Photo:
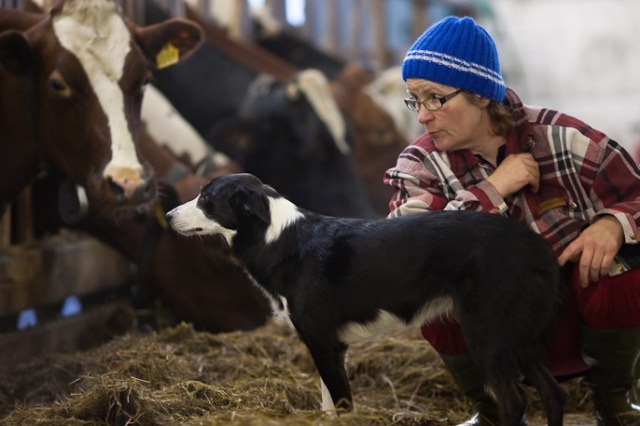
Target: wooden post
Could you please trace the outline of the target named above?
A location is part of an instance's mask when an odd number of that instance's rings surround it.
[[[264,4],[270,9],[271,13],[275,20],[279,22],[283,27],[288,26],[288,23],[286,13],[286,0],[270,0]]]
[[[34,228],[33,206],[32,197],[32,190],[31,186],[27,186],[19,196],[16,205],[16,209],[17,241],[20,243],[27,241],[33,240],[35,235]]]
[[[236,0],[238,1],[231,2],[230,20],[229,24],[228,35],[235,40],[251,40],[251,19],[249,11],[249,7],[247,1]]]
[[[120,6],[125,16],[137,24],[143,26],[144,14],[144,9],[142,9],[143,5],[142,1],[138,0],[122,0]]]
[[[198,11],[201,15],[202,16],[208,18],[206,19],[210,19],[212,9],[210,4],[212,0],[198,0],[197,5],[198,3]]]
[[[322,45],[328,51],[332,53],[338,53],[338,46],[340,46],[339,38],[340,28],[337,10],[338,6],[338,0],[328,0],[326,7],[326,21],[324,25],[327,29]]]
[[[429,17],[426,11],[426,7],[425,0],[413,0],[413,10],[411,16],[412,17],[411,24],[411,39],[414,40],[418,38],[428,27],[429,22],[428,21]]]
[[[168,9],[169,7],[169,15],[173,18],[184,18],[186,14],[184,1],[180,0],[169,0]]]
[[[313,12],[314,8],[315,0],[305,0],[305,23],[302,29],[301,34],[306,37],[306,39],[311,41],[317,45],[318,44],[316,39],[317,35],[317,30],[319,26],[317,20],[317,15]]]
[[[385,0],[373,0],[370,5],[371,9],[371,35],[373,42],[372,53],[373,60],[372,62],[374,71],[381,71],[385,69],[389,66],[388,61],[388,55],[386,39],[385,16]]]
[[[352,58],[356,58],[356,62],[362,62],[362,43],[363,21],[362,16],[364,11],[368,6],[361,0],[354,0],[350,11],[349,12],[349,18],[351,25],[349,26],[351,31],[350,44],[345,50],[345,57]]]
[[[0,249],[6,248],[11,245],[11,207],[12,206],[8,205],[5,212],[0,219]]]

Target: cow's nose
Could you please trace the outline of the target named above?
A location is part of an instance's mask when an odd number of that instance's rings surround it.
[[[133,203],[143,203],[152,199],[154,195],[153,175],[146,176],[136,173],[124,173],[117,176],[112,176],[106,177],[112,192],[118,201]]]
[[[123,178],[114,178],[110,178],[111,186],[116,194],[126,199],[131,199],[145,183],[143,179]]]

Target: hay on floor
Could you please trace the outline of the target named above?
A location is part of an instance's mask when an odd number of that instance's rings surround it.
[[[130,333],[95,349],[76,354],[54,354],[24,365],[0,370],[0,415],[5,416],[0,425],[44,424],[53,425],[321,425],[443,425],[459,423],[471,414],[472,407],[460,395],[437,355],[415,329],[350,346],[348,366],[357,411],[333,417],[320,412],[320,393],[318,376],[306,348],[287,326],[272,322],[256,331],[216,334],[195,331],[190,325],[184,324],[152,334]],[[594,424],[587,394],[579,379],[563,384],[569,393],[567,424]],[[530,423],[544,424],[539,401],[533,390],[528,389],[530,396]]]

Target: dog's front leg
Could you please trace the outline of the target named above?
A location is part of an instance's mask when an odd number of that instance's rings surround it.
[[[335,415],[336,413],[336,409],[331,395],[324,381],[320,377],[321,391],[322,400],[321,407],[322,411],[326,412],[330,414]]]
[[[353,402],[345,364],[347,347],[343,345],[339,347],[321,346],[313,346],[307,345],[320,375],[322,392],[322,410],[335,413],[339,410],[349,411],[353,409]]]

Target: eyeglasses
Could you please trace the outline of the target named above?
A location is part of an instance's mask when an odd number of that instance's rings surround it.
[[[419,112],[420,105],[424,106],[427,110],[431,111],[435,111],[441,109],[447,101],[448,101],[458,94],[463,91],[463,89],[459,89],[445,96],[440,96],[434,95],[431,97],[422,101],[412,98],[404,99],[404,102],[408,109],[415,112]]]

